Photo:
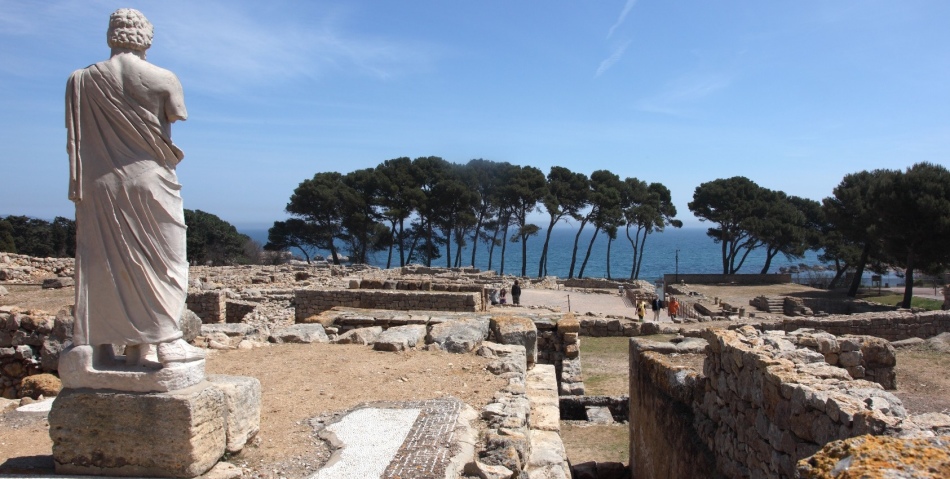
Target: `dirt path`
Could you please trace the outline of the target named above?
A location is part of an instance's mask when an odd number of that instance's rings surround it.
[[[413,351],[405,353],[376,352],[365,346],[318,344],[314,345],[278,345],[243,351],[231,351],[212,354],[207,363],[207,373],[251,376],[261,380],[263,393],[261,431],[256,440],[239,455],[229,461],[246,469],[246,477],[267,477],[302,478],[311,474],[328,458],[328,452],[321,442],[315,440],[307,421],[318,415],[345,411],[363,402],[416,400],[454,396],[479,411],[506,382],[485,370],[487,359],[470,354],[459,355],[433,351]],[[0,416],[0,473],[51,473],[51,446],[45,414],[11,412]]]

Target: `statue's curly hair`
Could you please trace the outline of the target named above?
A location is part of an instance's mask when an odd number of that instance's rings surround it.
[[[125,48],[138,51],[146,51],[151,45],[153,34],[153,26],[141,12],[135,9],[121,8],[111,14],[107,34],[107,40],[110,48]]]

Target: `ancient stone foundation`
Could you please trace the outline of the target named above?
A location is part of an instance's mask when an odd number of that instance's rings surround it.
[[[308,318],[336,307],[408,311],[412,310],[425,311],[443,311],[472,312],[483,311],[485,306],[480,293],[426,292],[408,292],[384,290],[357,290],[296,290],[294,300],[296,309],[295,316],[297,322],[303,322]]]
[[[798,348],[783,334],[763,334],[747,326],[734,331],[706,330],[703,335],[709,345],[702,372],[677,364],[676,358],[653,351],[646,340],[632,339],[630,351],[630,456],[632,476],[637,478],[668,477],[766,477],[795,478],[797,462],[815,453],[828,442],[869,434],[908,437],[950,434],[950,416],[935,414],[908,416],[899,400],[876,383],[853,379],[846,370],[826,364],[821,353]]]
[[[57,316],[40,313],[31,313],[27,314],[0,312],[0,398],[15,399],[22,396],[20,389],[21,381],[28,376],[44,373],[55,373],[58,368],[59,355],[65,342],[72,337],[72,318],[64,312]]]
[[[842,316],[831,316],[819,318],[803,318],[787,319],[780,322],[763,324],[757,327],[764,330],[780,330],[788,332],[806,328],[822,330],[835,335],[863,335],[874,336],[891,341],[896,341],[915,337],[925,339],[950,331],[950,311],[931,311],[918,313],[903,310],[894,312],[878,313],[870,313]]]
[[[197,314],[204,324],[209,324],[225,322],[226,316],[226,293],[221,290],[213,290],[211,291],[189,292],[186,300],[187,308]]]

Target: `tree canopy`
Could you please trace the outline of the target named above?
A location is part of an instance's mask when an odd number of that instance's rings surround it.
[[[187,227],[187,237],[186,244],[188,261],[194,264],[226,265],[250,263],[254,262],[254,258],[250,258],[248,252],[248,243],[253,241],[246,235],[239,233],[233,225],[213,214],[198,210],[185,209],[184,214]]]

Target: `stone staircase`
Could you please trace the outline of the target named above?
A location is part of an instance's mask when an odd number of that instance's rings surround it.
[[[784,309],[785,297],[775,297],[759,296],[750,302],[752,306],[753,306],[764,312],[772,314],[784,314]]]

